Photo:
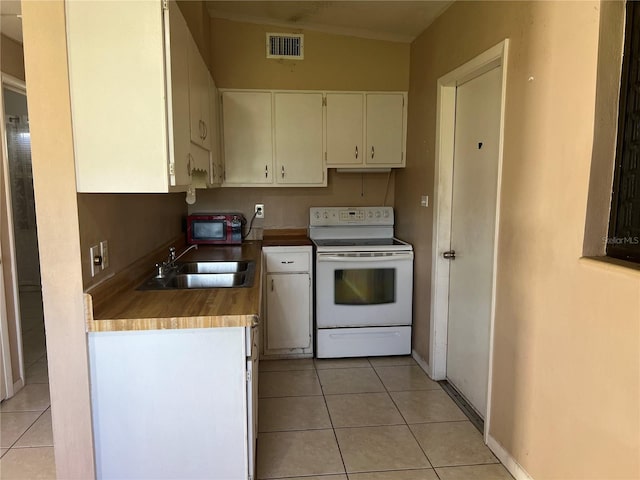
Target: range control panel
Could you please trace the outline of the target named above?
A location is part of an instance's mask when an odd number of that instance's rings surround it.
[[[313,207],[310,210],[310,226],[345,226],[349,225],[372,226],[382,225],[383,226],[394,226],[394,216],[393,207]]]

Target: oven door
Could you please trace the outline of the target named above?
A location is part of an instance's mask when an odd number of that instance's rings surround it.
[[[316,253],[316,311],[318,328],[354,327],[392,325],[411,325],[412,319],[413,252],[344,252],[339,253]]]

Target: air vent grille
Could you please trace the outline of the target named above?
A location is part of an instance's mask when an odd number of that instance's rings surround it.
[[[304,59],[304,34],[299,34],[267,33],[266,46],[266,58],[291,59]]]

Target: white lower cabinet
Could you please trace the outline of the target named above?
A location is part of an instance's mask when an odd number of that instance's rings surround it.
[[[264,355],[285,356],[311,356],[313,352],[312,327],[312,246],[288,247],[263,247],[266,277],[264,282],[265,294]]]
[[[96,466],[96,476],[100,479],[240,479],[255,478],[255,447],[257,416],[257,342],[253,335],[257,328],[230,327],[222,328],[153,331],[95,332],[89,334],[91,390]]]

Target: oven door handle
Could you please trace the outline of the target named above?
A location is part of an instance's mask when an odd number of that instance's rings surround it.
[[[407,260],[413,260],[413,253],[400,253],[396,254],[383,256],[346,256],[326,255],[318,254],[317,257],[318,262],[371,262]]]

